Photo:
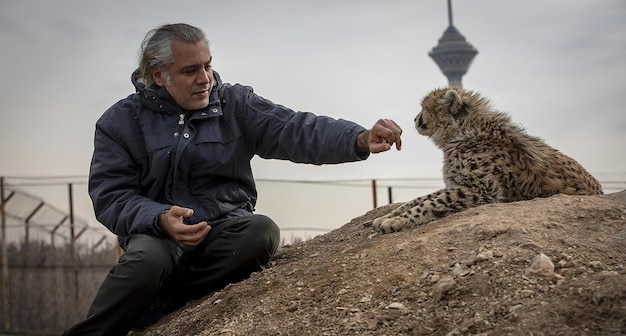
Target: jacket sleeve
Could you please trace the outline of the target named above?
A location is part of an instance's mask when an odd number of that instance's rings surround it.
[[[254,143],[256,153],[263,158],[284,159],[299,163],[320,164],[331,164],[363,160],[367,158],[369,153],[360,154],[356,153],[355,144],[357,136],[366,129],[358,124],[346,120],[317,115],[309,112],[297,112],[277,104],[257,95],[250,89],[246,101],[246,133],[250,141]]]
[[[113,118],[111,114],[105,113],[101,119],[97,122],[94,139],[94,148],[89,177],[89,192],[97,219],[111,231],[119,236],[127,236],[134,233],[140,233],[163,234],[156,224],[156,218],[161,211],[167,210],[170,206],[156,202],[140,194],[139,173],[134,164],[133,159],[124,145],[125,143],[108,121]]]

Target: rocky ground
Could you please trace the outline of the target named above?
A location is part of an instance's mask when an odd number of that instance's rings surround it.
[[[491,204],[464,211],[420,227],[386,235],[375,235],[364,223],[389,211],[394,205],[377,208],[333,231],[308,241],[281,248],[267,269],[240,283],[231,285],[170,315],[147,331],[147,335],[487,335],[626,335],[626,191],[602,196],[575,196],[557,195],[550,198],[504,204]]]

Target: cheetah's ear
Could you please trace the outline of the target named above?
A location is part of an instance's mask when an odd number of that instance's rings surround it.
[[[442,99],[443,104],[447,107],[451,115],[455,115],[459,113],[462,109],[463,104],[462,99],[458,92],[454,89],[448,89],[445,93]]]

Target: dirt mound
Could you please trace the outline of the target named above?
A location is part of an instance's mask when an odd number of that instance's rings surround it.
[[[417,228],[386,235],[376,235],[362,224],[389,211],[396,205],[377,208],[338,229],[308,241],[281,248],[267,269],[240,283],[231,285],[170,315],[148,331],[146,335],[517,335],[625,335],[626,329],[626,191],[600,196],[575,196],[557,195],[550,198],[504,204],[490,204],[467,210]]]

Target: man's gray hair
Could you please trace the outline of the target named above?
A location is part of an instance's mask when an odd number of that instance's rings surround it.
[[[140,53],[139,60],[140,80],[148,87],[155,83],[152,73],[152,69],[155,65],[168,78],[168,66],[173,62],[172,43],[175,40],[192,43],[200,41],[206,42],[208,47],[208,40],[202,30],[193,26],[182,23],[167,24],[151,30],[147,33],[142,43]]]

